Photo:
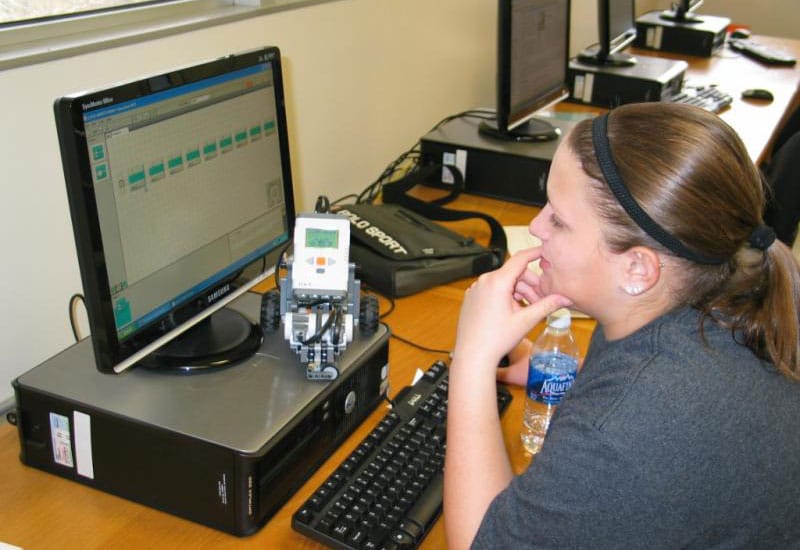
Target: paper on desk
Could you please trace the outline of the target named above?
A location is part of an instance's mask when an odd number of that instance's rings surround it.
[[[22,550],[22,548],[17,546],[16,546],[0,541],[0,550]]]
[[[540,246],[541,240],[529,233],[528,226],[517,225],[515,226],[503,226],[506,235],[508,251],[510,256],[521,250]],[[539,259],[529,263],[529,268],[538,275],[542,273],[539,265]]]
[[[508,251],[510,256],[521,250],[538,246],[541,244],[541,240],[529,233],[528,226],[516,225],[512,226],[504,226],[504,230],[506,235]],[[542,274],[539,265],[539,259],[529,263],[528,268],[538,275]],[[570,313],[573,318],[589,318],[589,316],[577,310],[570,308]]]

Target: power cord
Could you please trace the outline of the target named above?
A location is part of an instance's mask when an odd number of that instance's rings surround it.
[[[82,338],[78,331],[76,317],[77,313],[76,308],[79,301],[85,305],[85,300],[83,294],[76,293],[71,296],[68,303],[68,316],[73,336],[76,342],[80,341]]]
[[[399,341],[423,351],[432,353],[443,354],[449,357],[451,353],[450,350],[445,350],[426,347],[416,343],[412,341],[399,336],[393,332],[390,335],[391,338],[394,338]]]
[[[331,202],[330,206],[343,204],[349,200],[354,199],[356,204],[367,203],[373,203],[380,194],[384,184],[393,180],[396,175],[400,173],[404,175],[417,168],[421,159],[421,143],[419,139],[414,145],[400,155],[385,168],[377,178],[359,193],[345,195]],[[446,123],[458,118],[475,118],[485,120],[496,120],[496,116],[493,111],[482,109],[472,109],[448,116],[436,123],[428,133],[436,130]]]
[[[315,213],[329,213],[331,204],[327,196],[323,195],[319,195],[317,198],[314,209]]]
[[[394,408],[396,404],[394,400],[388,395],[388,390],[383,396],[384,400],[388,403],[391,408]]]
[[[308,306],[321,305],[325,303],[329,304],[328,316],[323,324],[313,336],[301,341],[301,344],[306,345],[317,343],[328,330],[333,326],[338,323],[342,315],[341,308],[333,305],[330,301],[326,300],[308,304]]]
[[[274,275],[274,282],[276,291],[280,292],[280,274],[279,274],[281,267],[286,267],[287,264],[284,258],[287,251],[292,244],[291,239],[280,251],[276,260],[276,262],[273,275]]]
[[[426,352],[432,353],[443,354],[449,357],[451,353],[450,350],[445,350],[427,347],[395,334],[394,331],[390,331],[390,337],[395,339],[405,344],[416,348]],[[395,310],[396,305],[394,299],[381,293],[374,289],[369,288],[368,291],[380,296],[387,300],[389,304],[388,310],[382,313],[379,317],[379,319],[383,320]]]

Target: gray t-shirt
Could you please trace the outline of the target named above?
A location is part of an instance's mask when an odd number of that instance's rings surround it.
[[[624,339],[608,342],[599,328],[593,336],[582,371],[554,416],[542,450],[528,469],[495,498],[485,516],[472,548],[658,549],[663,548],[800,548],[800,385],[785,378],[734,341],[730,331],[706,321],[704,343],[699,330],[697,311],[683,308],[663,316]]]

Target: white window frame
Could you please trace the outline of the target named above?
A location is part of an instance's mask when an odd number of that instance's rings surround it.
[[[147,40],[196,29],[263,15],[271,12],[295,8],[330,0],[182,0],[166,4],[136,5],[95,13],[81,14],[25,23],[3,25],[0,29],[0,70],[33,64],[110,47]]]

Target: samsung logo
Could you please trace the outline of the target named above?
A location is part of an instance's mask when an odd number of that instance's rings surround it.
[[[82,109],[85,111],[93,108],[102,106],[107,105],[114,102],[114,99],[111,97],[105,97],[98,100],[91,101],[87,103],[82,103]]]
[[[224,295],[230,290],[230,284],[226,284],[218,289],[210,295],[207,298],[209,305]]]

